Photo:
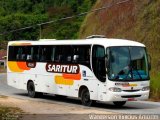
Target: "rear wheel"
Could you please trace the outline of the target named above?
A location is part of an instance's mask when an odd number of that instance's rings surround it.
[[[83,89],[81,95],[81,99],[82,105],[87,106],[91,106],[92,102],[92,100],[90,98],[90,94],[88,90],[89,89]]]
[[[27,86],[28,94],[29,97],[34,98],[39,97],[43,95],[43,93],[37,92],[35,92],[35,86],[33,82],[29,82]]]
[[[119,107],[123,107],[121,106],[125,105],[126,101],[117,101],[113,102],[115,106]]]

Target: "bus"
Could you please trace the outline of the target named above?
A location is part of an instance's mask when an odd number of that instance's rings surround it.
[[[105,102],[109,101],[113,102],[116,106],[122,106],[128,101],[146,100],[149,96],[150,87],[150,80],[149,71],[151,67],[150,62],[145,45],[138,42],[128,40],[99,37],[89,37],[85,39],[73,40],[54,40],[47,39],[39,41],[12,41],[8,43],[7,72],[7,79],[8,85],[19,89],[28,90],[28,96],[33,98],[42,95],[43,93],[54,94],[58,96],[63,96],[79,98],[84,106],[89,106],[95,101]]]

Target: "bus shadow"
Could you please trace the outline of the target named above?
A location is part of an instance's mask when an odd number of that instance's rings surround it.
[[[141,109],[154,109],[160,107],[160,106],[155,105],[146,103],[144,102],[145,103],[139,102],[131,102],[125,103],[127,104],[122,107],[118,107],[110,103],[105,103],[97,102],[95,103],[90,107],[93,108],[105,109],[116,110],[132,110],[136,109],[134,110],[138,109],[136,110]],[[55,101],[56,102],[63,103],[67,103],[71,104],[85,107],[86,106],[81,105],[81,101],[79,99],[69,98],[71,97],[60,96],[56,97],[58,96],[45,94],[43,96],[36,98],[30,98],[32,99],[47,100],[47,101],[49,100],[51,102]],[[27,97],[29,98],[27,93],[16,93],[16,95]]]

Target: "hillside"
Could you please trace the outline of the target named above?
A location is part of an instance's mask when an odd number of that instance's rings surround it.
[[[160,45],[160,1],[158,0],[129,0],[131,1],[122,4],[116,5],[114,5],[110,8],[97,12],[88,14],[83,23],[81,27],[80,33],[79,36],[80,38],[84,38],[87,36],[94,34],[100,34],[105,35],[109,38],[120,38],[129,39],[137,41],[144,43],[147,47],[148,51],[151,56],[152,60],[151,82],[152,88],[152,96],[159,96],[160,99]],[[98,0],[94,6],[93,9],[101,7],[108,5],[110,5],[123,0]]]

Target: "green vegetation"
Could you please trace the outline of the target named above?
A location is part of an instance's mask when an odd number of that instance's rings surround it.
[[[19,108],[15,107],[11,107],[3,105],[0,104],[0,120],[19,120],[24,112]],[[4,99],[4,100],[8,98],[7,96],[0,95],[0,99]]]
[[[151,95],[150,93],[151,97],[150,98],[155,101],[159,101],[160,99],[160,80],[159,82],[160,78],[160,73],[158,73],[158,74],[154,76],[152,74],[151,81]]]
[[[22,110],[18,109],[20,108],[13,107],[9,107],[1,106],[0,104],[0,119],[3,120],[19,120],[21,118]]]
[[[158,0],[133,0],[135,1],[130,1],[126,3],[124,3],[120,5],[115,5],[108,9],[99,12],[88,14],[83,23],[81,26],[81,29],[79,35],[80,38],[84,38],[89,35],[94,34],[102,34],[107,36],[108,37],[129,39],[141,42],[145,44],[147,46],[148,52],[151,56],[152,60],[151,81],[151,98],[156,99],[160,99],[160,46],[160,41],[159,43],[160,37],[160,1]],[[103,0],[101,1],[97,1],[93,8],[98,8],[111,3],[116,2],[113,0],[107,1]]]
[[[88,11],[95,2],[95,0],[1,0],[0,3],[0,33],[4,33],[10,31],[24,27],[26,27],[45,22],[53,20],[56,20],[60,18],[69,16],[77,14],[86,11]],[[84,16],[82,17],[65,20],[58,22],[41,26],[41,30],[42,36],[41,38],[47,38],[66,39],[77,38],[79,30],[80,25],[84,18]],[[40,35],[40,26],[35,26],[35,27],[11,33],[0,36],[0,40],[25,40],[23,39],[34,40],[39,39]]]

